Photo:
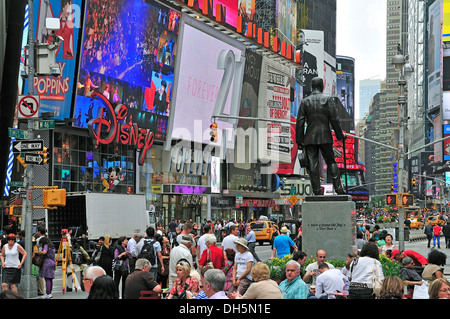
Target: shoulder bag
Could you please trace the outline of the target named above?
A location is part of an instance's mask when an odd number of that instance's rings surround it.
[[[173,299],[186,299],[186,293],[190,283],[190,281],[188,282],[186,281],[185,283],[183,293],[182,291],[179,295],[177,290],[177,294],[173,296]]]
[[[43,263],[45,256],[42,254],[40,254],[36,253],[32,258],[32,264],[38,267],[40,267],[44,264]]]
[[[96,264],[98,264],[99,260],[100,260],[103,246],[102,245],[95,255],[94,262]]]
[[[382,284],[378,271],[378,268],[376,263],[376,259],[374,259],[374,265],[372,277],[373,293],[374,294],[378,297],[380,295]]]

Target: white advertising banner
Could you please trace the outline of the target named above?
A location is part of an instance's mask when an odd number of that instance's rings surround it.
[[[260,118],[277,120],[290,121],[291,108],[290,97],[290,69],[280,64],[264,58],[263,62],[259,94],[258,113]],[[289,163],[291,160],[291,150],[293,146],[291,139],[290,124],[284,123],[265,121],[261,121],[258,125],[259,159],[267,161],[271,161],[277,163]]]
[[[221,87],[224,71],[217,68],[219,56],[222,50],[232,50],[236,56],[245,55],[245,48],[237,41],[230,38],[226,39],[218,32],[202,23],[205,30],[201,30],[202,26],[191,22],[182,25],[182,40],[179,57],[179,65],[175,98],[176,102],[171,134],[173,140],[183,140],[206,144],[221,144],[221,133],[223,129],[231,130],[234,126],[223,119],[217,119],[219,140],[214,143],[210,141],[209,129],[214,108]],[[224,110],[228,113],[230,111],[232,90],[229,90]]]

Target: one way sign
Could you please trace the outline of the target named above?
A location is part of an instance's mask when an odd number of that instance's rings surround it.
[[[42,155],[40,154],[25,154],[25,159],[24,157],[25,164],[32,164],[39,165],[43,165],[43,160],[44,160]]]
[[[30,152],[34,152],[43,151],[44,144],[44,140],[15,140],[17,141],[13,141],[13,153]]]

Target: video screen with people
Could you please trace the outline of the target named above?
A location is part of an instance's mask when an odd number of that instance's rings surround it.
[[[88,0],[87,5],[87,10],[85,22],[85,28],[77,89],[76,103],[73,116],[76,120],[74,126],[87,128],[90,120],[97,117],[98,108],[105,106],[97,99],[91,99],[92,92],[102,93],[114,108],[118,104],[125,104],[129,107],[128,117],[132,117],[134,122],[140,127],[152,130],[155,134],[155,141],[164,142],[166,138],[167,124],[171,109],[171,101],[174,77],[174,68],[177,51],[178,32],[181,14],[155,2],[149,3],[139,0],[118,0],[106,5],[101,0]]]

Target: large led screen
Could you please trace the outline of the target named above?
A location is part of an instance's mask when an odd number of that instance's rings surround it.
[[[40,0],[33,2],[33,25],[34,37],[37,43],[53,43],[58,37],[64,39],[56,52],[55,61],[59,66],[61,73],[59,76],[34,76],[34,93],[40,96],[39,112],[52,112],[53,118],[61,120],[70,117],[74,84],[74,76],[76,68],[76,57],[78,50],[78,46],[82,15],[81,10],[82,0]],[[46,18],[56,18],[60,20],[60,29],[52,31],[46,28]],[[23,86],[25,93],[29,93],[26,88],[28,87],[28,79]],[[28,20],[26,16],[25,23],[26,28]],[[28,37],[24,36],[24,45]],[[35,65],[38,61],[35,58]]]
[[[98,108],[104,106],[99,99],[91,99],[92,92],[102,93],[112,105],[124,104],[129,108],[126,121],[132,121],[138,124],[140,128],[150,129],[155,135],[155,141],[164,142],[167,136],[168,120],[172,110],[171,100],[173,88],[174,70],[175,60],[177,56],[177,44],[180,19],[180,13],[154,2],[150,4],[140,0],[117,0],[105,5],[105,1],[97,0],[88,0],[82,51],[77,89],[76,105],[73,116],[76,120],[74,126],[87,128],[90,120],[96,117]]]
[[[245,48],[238,42],[190,18],[185,16],[187,23],[182,23],[182,45],[180,49],[179,64],[177,74],[177,85],[175,95],[175,112],[171,132],[173,141],[179,139],[198,143],[211,144],[209,130],[211,118],[222,81],[224,71],[217,68],[218,58],[222,50],[232,50],[236,56],[244,55]],[[219,139],[214,144],[221,143],[221,129],[231,130],[233,124],[217,118]],[[223,113],[229,114],[231,102],[232,89],[230,89]],[[230,134],[228,141],[232,138]]]

